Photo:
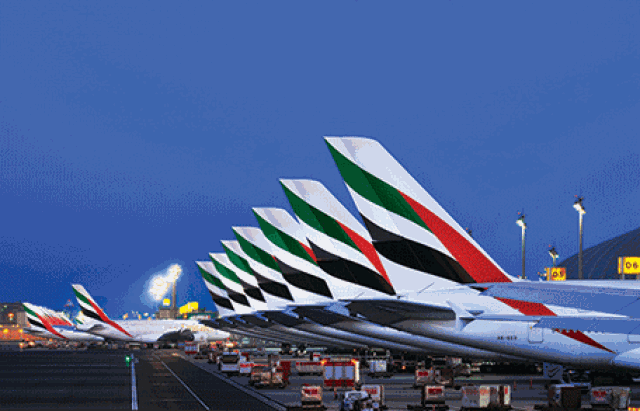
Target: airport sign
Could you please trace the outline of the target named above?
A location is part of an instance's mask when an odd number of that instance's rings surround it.
[[[565,281],[566,279],[566,268],[564,267],[547,267],[546,269],[547,277],[547,281]]]
[[[618,257],[618,273],[622,275],[628,274],[631,275],[635,275],[640,274],[640,257],[629,256],[627,257]]]

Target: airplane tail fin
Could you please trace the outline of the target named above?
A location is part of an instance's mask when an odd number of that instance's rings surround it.
[[[81,311],[85,316],[100,322],[108,324],[125,335],[131,338],[131,334],[124,329],[108,317],[82,285],[76,284],[72,284],[72,287],[77,300],[81,308]]]
[[[304,230],[311,248],[316,256],[318,265],[327,273],[342,280],[389,295],[395,295],[394,286],[373,245],[369,233],[320,182],[311,180],[293,180],[281,179],[280,182],[297,218]]]
[[[470,236],[378,142],[372,139],[352,137],[325,137],[328,147],[379,253],[394,262],[426,273],[435,275],[461,283],[488,282],[508,282],[513,280]]]
[[[39,307],[28,303],[23,303],[24,308],[27,316],[27,319],[32,328],[34,328],[39,331],[47,331],[56,336],[63,339],[67,339],[53,328],[52,324],[50,320],[44,310],[47,310],[43,307]]]
[[[235,315],[235,311],[232,303],[228,297],[225,287],[215,274],[215,267],[211,261],[197,261],[196,263],[204,282],[216,306],[219,313],[222,317],[233,315]]]
[[[245,255],[240,246],[237,240],[222,240],[221,243],[230,263],[230,266],[240,280],[246,295],[257,301],[266,303],[265,297],[258,284],[258,281],[250,267]]]
[[[215,270],[212,274],[217,276],[218,280],[222,283],[233,306],[236,314],[250,314],[254,312],[258,309],[263,309],[267,307],[261,302],[246,296],[240,280],[231,267],[230,261],[225,253],[210,253],[209,256]]]
[[[280,260],[284,259],[283,254],[287,252],[272,244],[260,229],[255,227],[233,227],[234,233],[243,252],[263,291],[288,303],[311,303],[319,301],[318,294],[296,287],[288,281],[281,270],[276,255],[280,255]]]
[[[296,288],[315,294],[316,301],[345,298],[351,297],[357,293],[358,287],[341,280],[328,281],[328,276],[318,265],[317,258],[312,249],[300,224],[285,210],[278,208],[254,208],[253,211],[262,231],[273,246],[274,256],[286,281]]]
[[[108,317],[82,285],[76,284],[72,284],[72,287],[77,300],[81,308],[82,313],[86,316],[102,322],[106,322],[110,319]]]
[[[43,322],[38,313],[38,308],[28,303],[24,302],[23,305],[26,314],[27,320],[31,327],[41,330],[45,330],[46,328]]]

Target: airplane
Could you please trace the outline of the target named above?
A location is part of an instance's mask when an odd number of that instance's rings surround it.
[[[197,264],[206,286],[218,308],[221,317],[213,320],[200,320],[207,326],[250,337],[282,343],[283,347],[292,345],[294,340],[300,348],[303,344],[314,344],[334,347],[340,345],[335,341],[314,339],[305,333],[293,330],[289,330],[284,327],[271,327],[272,323],[267,325],[271,326],[266,328],[264,320],[258,321],[250,321],[255,310],[246,305],[238,303],[228,298],[228,294],[224,285],[219,279],[213,263],[209,261],[199,261]],[[262,325],[262,328],[257,325]]]
[[[77,300],[84,316],[90,320],[83,324],[75,325],[78,330],[101,336],[105,339],[144,343],[190,341],[196,341],[201,342],[228,338],[228,333],[212,330],[202,331],[199,321],[193,320],[129,320],[115,321],[110,319],[98,305],[82,285],[74,284],[72,286]]]
[[[61,313],[25,302],[23,305],[30,327],[24,329],[24,331],[30,334],[44,338],[49,338],[63,340],[90,342],[97,342],[105,340],[101,337],[76,330],[72,322]]]
[[[268,301],[270,296],[269,289],[289,289],[297,304],[305,304],[332,301],[325,298],[327,292],[321,289],[326,283],[335,288],[336,279],[332,278],[321,270],[315,270],[308,265],[309,260],[303,261],[299,257],[315,256],[306,241],[300,232],[295,232],[297,224],[286,211],[279,209],[253,209],[264,232],[269,232],[272,241],[266,241],[266,236],[260,230],[253,228],[233,227],[234,231],[241,247],[246,253],[243,257],[230,255],[230,260],[235,261],[247,260],[248,264],[243,262],[241,266],[249,265],[255,275],[261,278],[259,282]],[[283,298],[282,303],[274,302],[276,309],[259,313],[273,322],[285,322],[287,326],[322,336],[339,339],[344,343],[351,342],[369,347],[381,347],[408,352],[434,352],[440,349],[449,354],[463,353],[467,357],[499,359],[517,361],[516,357],[497,354],[427,339],[423,337],[414,337],[421,343],[417,345],[408,344],[406,340],[409,336],[390,329],[386,332],[395,333],[395,339],[380,339],[375,335],[365,335],[349,329],[341,329],[294,318],[282,310],[282,305],[291,302]],[[351,295],[363,294],[368,292],[375,296],[380,291],[351,283],[346,291]],[[310,272],[322,272],[325,277],[320,279],[316,278]],[[295,278],[291,281],[291,275],[304,275],[305,282]],[[317,257],[318,266],[323,267],[323,258]],[[340,286],[345,293],[345,282],[341,282]],[[297,248],[297,256],[289,251]],[[301,293],[305,295],[301,300],[296,297]],[[228,253],[232,247],[225,247]],[[283,273],[289,272],[289,279]],[[228,246],[234,242],[225,242]],[[296,284],[306,288],[301,289]]]
[[[412,277],[416,275],[415,270],[397,264],[379,255],[372,243],[371,235],[320,182],[311,180],[281,180],[281,184],[299,222],[317,258],[319,266],[326,272],[346,279],[362,289],[370,288],[390,293],[385,298],[398,299],[396,289],[402,286],[402,294],[415,287]],[[355,318],[342,308],[340,303],[315,305],[309,304],[297,306],[294,311],[326,326],[387,341],[412,345],[428,352],[498,361],[528,361],[524,359],[449,343],[401,331]],[[451,287],[458,284],[432,275],[426,275],[430,280],[431,287],[438,283],[438,287]]]
[[[377,141],[364,138],[348,138],[326,137],[326,142],[351,195],[373,239],[376,250],[388,258],[426,273],[435,273],[434,268],[428,269],[425,264],[440,265],[440,275],[471,286],[460,286],[448,289],[427,290],[397,301],[377,299],[351,300],[346,307],[352,315],[360,315],[373,322],[409,332],[454,343],[533,359],[587,368],[640,370],[640,341],[628,321],[638,321],[615,314],[584,308],[556,300],[557,306],[519,298],[518,285],[532,285],[508,275],[414,179]],[[515,283],[500,292],[510,292],[510,298],[491,295],[492,286],[483,287],[490,293],[484,294],[473,288],[474,283]],[[619,291],[603,282],[601,288],[592,287],[592,293]],[[414,279],[418,287],[424,280],[417,275]],[[577,296],[569,288],[565,297]],[[394,250],[405,249],[412,253],[399,253]],[[623,333],[615,333],[616,326]],[[581,322],[583,330],[576,328]],[[446,265],[455,268],[447,271]]]
[[[307,343],[329,345],[327,346],[345,345],[346,343],[338,340],[317,335],[304,330],[299,330],[289,327],[290,323],[285,325],[273,322],[266,321],[262,316],[271,312],[267,303],[256,299],[246,294],[245,293],[239,280],[232,267],[231,261],[226,254],[220,253],[211,253],[210,256],[214,264],[218,278],[224,286],[230,298],[233,302],[235,306],[240,307],[239,316],[228,318],[228,320],[234,322],[242,328],[249,328],[252,332],[264,335],[265,337],[274,336],[280,338],[287,337],[286,342],[293,341],[303,341]],[[269,300],[271,304],[274,300]],[[292,317],[290,321],[295,321]],[[260,316],[256,315],[259,311]],[[286,319],[291,318],[287,315]]]

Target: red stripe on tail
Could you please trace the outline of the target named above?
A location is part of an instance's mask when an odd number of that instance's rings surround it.
[[[131,335],[120,326],[107,317],[105,313],[90,299],[88,299],[89,302],[94,309],[98,314],[101,319],[106,323],[110,325],[126,335],[132,338],[133,338]]]
[[[435,235],[476,282],[511,282],[511,280],[491,261],[479,250],[459,233],[436,215],[416,201],[407,195],[398,190],[399,192]]]
[[[349,228],[336,220],[336,221],[349,237],[352,240],[365,256],[373,265],[376,269],[393,288],[393,286],[380,260],[377,252],[371,243]]]

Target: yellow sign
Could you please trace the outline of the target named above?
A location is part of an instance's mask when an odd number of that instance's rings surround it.
[[[170,306],[170,299],[163,299],[163,306]]]
[[[196,311],[198,311],[198,302],[190,302],[185,305],[180,307],[179,310],[179,314],[185,314],[190,313]]]
[[[618,257],[618,274],[626,274],[635,275],[640,274],[640,257]]]
[[[566,279],[566,268],[564,267],[547,267],[546,270],[547,276],[547,280],[550,281],[565,281]]]

